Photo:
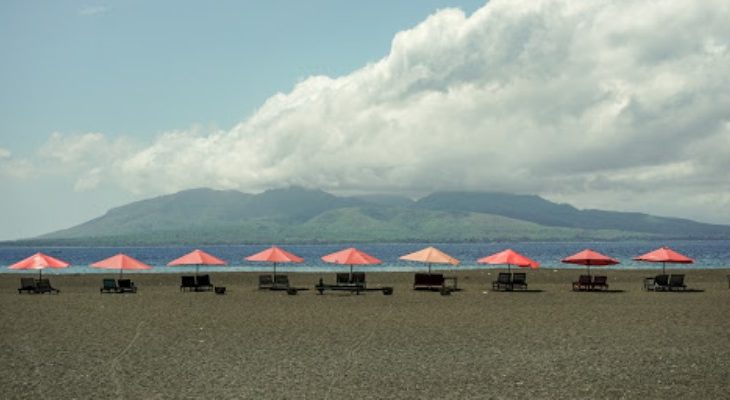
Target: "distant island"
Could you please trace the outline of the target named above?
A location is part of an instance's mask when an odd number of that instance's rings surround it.
[[[614,212],[597,210],[580,210],[568,204],[557,204],[534,195],[520,195],[491,192],[437,192],[417,200],[399,196],[381,195],[341,197],[319,190],[292,187],[251,194],[230,190],[194,189],[131,203],[111,210],[104,215],[79,225],[33,238],[1,243],[5,245],[77,245],[102,246],[188,244],[221,244],[359,242],[471,242],[494,241],[565,241],[655,239],[730,239],[730,226],[701,223],[685,219],[659,217],[641,213]]]

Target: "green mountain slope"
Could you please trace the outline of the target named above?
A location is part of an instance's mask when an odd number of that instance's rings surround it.
[[[656,217],[644,214],[611,212],[594,210],[579,210],[569,205],[552,203],[537,196],[522,196],[497,193],[453,192],[436,193],[416,201],[396,196],[339,197],[319,190],[295,188],[273,190],[254,195],[239,192],[196,189],[128,204],[111,210],[102,216],[75,227],[45,235],[27,242],[37,244],[73,244],[86,245],[248,243],[387,241],[596,240],[643,238],[730,238],[730,226],[703,224],[687,220]]]

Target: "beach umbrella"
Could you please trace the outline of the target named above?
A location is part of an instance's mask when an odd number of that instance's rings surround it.
[[[350,280],[352,277],[353,265],[366,265],[381,264],[382,261],[362,251],[355,248],[349,248],[321,257],[323,261],[330,263],[345,265],[350,265]]]
[[[196,265],[196,277],[198,274],[200,265],[227,265],[226,261],[223,260],[201,250],[197,249],[191,252],[180,257],[172,261],[166,265],[171,266]]]
[[[299,263],[303,262],[303,258],[299,257],[276,246],[274,246],[250,256],[244,258],[246,260],[251,261],[268,262],[273,263],[273,275],[276,276],[276,267],[277,263],[286,263],[290,262]]]
[[[615,259],[597,252],[590,249],[585,249],[585,250],[565,258],[560,261],[566,263],[578,264],[587,266],[588,271],[588,275],[590,275],[590,266],[603,266],[619,264],[619,261]]]
[[[508,272],[511,272],[511,266],[514,265],[527,268],[536,269],[541,265],[539,263],[511,249],[506,249],[506,250],[478,259],[477,262],[483,264],[495,264],[508,265]]]
[[[65,268],[69,266],[69,263],[39,252],[27,258],[17,262],[9,266],[9,269],[18,269],[39,270],[39,279],[42,278],[42,270],[46,268]]]
[[[428,264],[429,274],[431,274],[431,268],[432,264],[450,264],[455,266],[459,264],[459,260],[449,255],[434,247],[428,247],[421,250],[399,257],[400,260],[414,261]]]
[[[694,263],[694,260],[675,251],[665,246],[640,256],[634,257],[634,260],[646,262],[662,262],[662,274],[665,274],[665,263],[680,263],[685,264]]]
[[[118,254],[103,260],[90,264],[90,267],[106,269],[119,270],[120,280],[124,270],[150,270],[152,267],[134,258],[122,253]]]

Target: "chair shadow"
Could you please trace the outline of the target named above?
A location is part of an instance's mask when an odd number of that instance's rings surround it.
[[[662,290],[654,291],[652,292],[665,293],[701,293],[706,291],[703,289],[697,289],[687,288],[689,289],[681,290]]]
[[[627,292],[625,290],[617,289],[606,289],[604,290],[571,290],[572,292],[581,293],[592,293],[590,294],[599,293],[623,293]]]
[[[545,291],[541,289],[525,289],[523,290],[490,290],[493,292],[516,293],[541,293]]]

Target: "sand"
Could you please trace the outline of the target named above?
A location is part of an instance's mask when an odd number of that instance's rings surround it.
[[[390,297],[377,292],[363,294],[301,292],[297,295],[256,290],[256,273],[211,274],[214,284],[228,287],[226,294],[179,292],[179,275],[131,275],[140,290],[134,295],[100,295],[101,276],[53,276],[50,281],[62,292],[58,295],[17,295],[19,275],[0,274],[0,389],[2,398],[88,399],[93,398],[151,399],[217,398],[222,399],[424,399],[566,399],[727,398],[730,388],[730,293],[726,277],[730,270],[686,270],[686,284],[701,291],[686,293],[655,293],[641,291],[642,278],[653,272],[608,270],[611,293],[574,293],[569,285],[582,271],[542,269],[528,272],[529,293],[503,293],[487,290],[497,271],[465,271],[457,274],[462,291],[449,296],[410,290],[413,273],[368,273],[368,285],[393,285],[396,291]],[[334,281],[334,274],[289,274],[292,283],[311,287],[320,276]]]

